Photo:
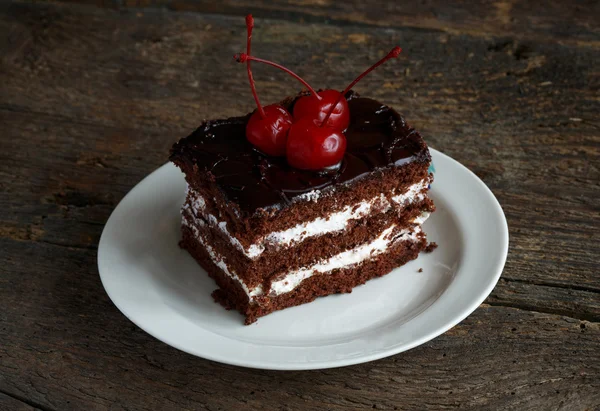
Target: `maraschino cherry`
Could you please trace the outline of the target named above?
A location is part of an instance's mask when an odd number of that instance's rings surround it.
[[[258,97],[250,65],[250,61],[248,58],[247,63],[247,72],[251,90],[257,106],[257,110],[252,114],[246,126],[246,137],[248,141],[261,151],[268,155],[275,156],[284,156],[286,153],[286,148],[288,132],[293,120],[291,115],[286,109],[279,105],[275,104],[262,107]],[[254,21],[252,15],[246,15],[247,37],[247,53],[250,54],[251,50],[251,44],[252,30],[254,26]]]
[[[344,96],[347,92],[371,71],[389,59],[397,57],[401,51],[400,47],[395,47],[386,56],[360,75],[340,93],[334,90],[326,90],[322,93],[328,93],[329,105],[329,111],[322,119],[321,112],[313,111],[293,124],[289,131],[286,157],[290,165],[297,168],[311,170],[318,170],[338,164],[342,160],[346,147],[346,140],[344,135],[337,130],[345,130],[349,124],[349,110],[339,113],[337,109],[340,102],[344,102],[347,108],[347,102]],[[294,119],[297,115],[296,108],[302,100],[309,102],[310,96],[299,99],[296,103],[294,110]],[[335,113],[335,121],[340,128],[335,129],[330,127],[330,120]],[[317,105],[318,108],[325,105]],[[344,113],[348,119],[345,120]]]

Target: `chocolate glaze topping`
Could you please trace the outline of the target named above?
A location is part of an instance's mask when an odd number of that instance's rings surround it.
[[[179,166],[183,163],[197,166],[199,170],[209,171],[227,198],[237,204],[242,213],[253,214],[256,210],[283,206],[293,201],[296,196],[315,190],[319,190],[338,184],[347,183],[380,168],[398,166],[413,161],[430,162],[430,154],[422,138],[417,131],[407,125],[402,116],[391,108],[375,100],[360,97],[352,91],[347,95],[351,120],[349,127],[346,131],[347,149],[342,163],[338,166],[321,172],[305,171],[290,167],[284,158],[274,158],[260,153],[245,138],[245,127],[250,115],[220,120],[207,121],[189,136],[176,143],[171,150],[170,160]],[[282,103],[292,112],[295,99],[289,99]]]

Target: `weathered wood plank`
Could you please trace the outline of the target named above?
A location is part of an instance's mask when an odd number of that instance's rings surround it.
[[[566,44],[600,47],[600,30],[597,23],[600,18],[600,5],[594,1],[565,2],[560,0],[546,1],[543,7],[524,0],[509,0],[454,2],[439,0],[417,2],[365,1],[356,0],[346,1],[322,0],[278,0],[274,1],[228,0],[216,2],[208,0],[138,0],[110,1],[86,0],[86,3],[112,8],[164,7],[171,10],[234,15],[241,16],[251,12],[260,17],[291,20],[296,22],[378,27],[410,27],[429,30],[437,30],[455,34],[468,34],[474,36],[513,36],[545,42],[559,41]],[[521,52],[525,55],[529,50],[522,47]]]

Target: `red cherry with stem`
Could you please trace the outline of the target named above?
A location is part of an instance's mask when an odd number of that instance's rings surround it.
[[[272,156],[284,156],[286,151],[287,135],[292,122],[292,117],[289,112],[279,105],[270,105],[263,108],[258,97],[250,65],[249,59],[247,62],[247,69],[248,77],[252,93],[258,109],[252,114],[246,126],[246,136],[247,140],[261,151]],[[247,53],[251,53],[251,40],[254,23],[253,16],[250,14],[246,16],[247,36]]]
[[[289,164],[297,168],[312,170],[316,170],[335,165],[342,160],[346,147],[346,140],[343,134],[329,127],[329,121],[339,102],[346,101],[344,96],[350,89],[370,72],[389,59],[397,57],[401,51],[400,47],[395,47],[382,59],[360,75],[341,93],[337,96],[337,100],[332,103],[329,111],[323,120],[306,117],[291,126],[289,131],[286,156]]]
[[[397,58],[402,50],[400,47],[396,46],[384,57],[361,74],[352,82],[339,94],[338,98],[337,103],[333,104],[322,123],[324,124],[328,123],[330,118],[334,115],[335,111],[334,109],[340,101],[345,100],[345,96],[347,92],[351,90],[354,86],[368,74],[376,68],[387,61],[393,58]],[[294,114],[295,116],[295,109]]]
[[[317,92],[304,80],[297,74],[285,67],[271,61],[252,56],[248,53],[241,53],[235,56],[237,62],[242,62],[255,61],[275,67],[291,75],[303,84],[309,90],[310,95],[299,98],[294,105],[294,119],[297,120],[306,117],[323,121],[334,105],[336,105],[326,124],[331,127],[343,130],[349,125],[349,109],[346,101],[339,99],[339,92],[334,90],[325,90]]]
[[[293,167],[306,170],[320,170],[340,163],[343,158],[346,148],[346,139],[343,133],[336,129],[329,127],[322,127],[320,119],[314,119],[306,117],[301,119],[294,123],[290,129],[288,136],[286,157],[289,164]]]

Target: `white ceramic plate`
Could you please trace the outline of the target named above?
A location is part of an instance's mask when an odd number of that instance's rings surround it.
[[[184,200],[185,181],[182,173],[172,164],[164,165],[139,183],[119,204],[107,222],[99,244],[98,263],[102,283],[113,302],[131,321],[156,338],[185,352],[219,362],[255,368],[293,370],[338,367],[370,361],[399,353],[422,344],[443,333],[461,321],[478,307],[490,293],[498,280],[506,260],[508,245],[508,228],[502,209],[491,191],[468,169],[444,154],[431,150],[436,169],[435,180],[430,193],[438,209],[423,225],[429,240],[437,242],[440,246],[430,254],[422,253],[419,258],[387,275],[355,288],[351,294],[332,295],[302,306],[290,308],[261,318],[255,324],[244,326],[242,316],[234,311],[227,311],[212,301],[211,293],[217,286],[186,252],[177,247],[180,236],[180,207]]]

